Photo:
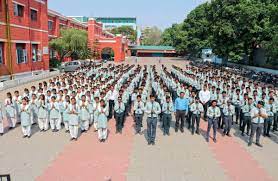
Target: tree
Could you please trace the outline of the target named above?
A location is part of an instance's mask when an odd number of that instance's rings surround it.
[[[58,53],[60,61],[61,61],[66,57],[70,57],[74,59],[76,59],[84,55],[84,52],[88,50],[88,48],[87,32],[83,30],[79,30],[71,28],[69,29],[62,29],[60,33],[61,33],[61,37],[56,39],[51,40],[50,45],[50,47],[54,49]]]
[[[181,55],[183,55],[187,52],[186,51],[188,45],[187,36],[187,31],[183,31],[183,29],[182,29],[184,24],[183,23],[181,24],[173,24],[172,27],[165,29],[161,37],[161,45],[172,46],[176,48],[176,52]]]
[[[111,33],[117,35],[115,34],[120,34],[127,37],[130,41],[135,42],[136,42],[137,36],[137,34],[136,29],[135,31],[132,27],[128,26],[119,26],[121,27],[113,28],[111,31]]]
[[[160,45],[161,41],[162,31],[158,28],[155,26],[154,27],[146,28],[142,31],[143,38],[142,39],[141,44],[144,45]]]

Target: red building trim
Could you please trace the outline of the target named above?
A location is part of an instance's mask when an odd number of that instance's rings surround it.
[[[115,61],[123,61],[127,52],[128,47],[127,45],[128,41],[122,36],[116,36],[103,30],[101,24],[92,19],[86,25],[74,19],[65,16],[55,11],[48,9],[48,0],[0,0],[0,48],[2,48],[2,55],[0,54],[2,62],[0,62],[0,76],[15,74],[26,72],[30,72],[38,70],[49,70],[49,42],[51,39],[59,37],[61,28],[74,28],[88,31],[88,35],[89,47],[93,48],[97,41],[97,48],[101,54],[101,50],[107,47],[112,48],[115,54]],[[23,60],[27,60],[20,63],[18,62],[18,59]],[[35,56],[36,61],[33,60]]]

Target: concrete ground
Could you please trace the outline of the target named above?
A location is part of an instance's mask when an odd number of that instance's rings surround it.
[[[263,149],[256,146],[248,147],[246,141],[247,137],[241,137],[237,130],[233,128],[233,138],[223,137],[218,133],[218,141],[216,144],[212,142],[206,143],[203,136],[207,123],[203,121],[201,122],[202,135],[191,135],[186,128],[184,133],[175,133],[172,127],[170,131],[171,136],[163,136],[158,124],[157,131],[157,140],[155,146],[148,146],[146,141],[145,134],[141,135],[134,135],[133,130],[133,122],[132,117],[128,117],[123,135],[115,135],[115,124],[112,119],[109,123],[110,134],[107,143],[100,143],[97,141],[96,134],[92,129],[86,134],[82,134],[77,142],[69,142],[69,136],[63,130],[57,133],[53,133],[50,131],[42,133],[37,131],[35,127],[31,139],[23,139],[20,126],[0,137],[0,174],[11,174],[12,181],[49,180],[53,181],[58,180],[91,180],[95,181],[108,180],[153,181],[218,180],[278,180],[278,174],[277,170],[278,160],[277,149],[278,151],[278,133],[272,134],[271,139],[262,137]],[[177,58],[164,58],[161,63],[169,67],[174,64],[181,67],[185,66],[187,62]],[[159,70],[158,58],[140,58],[138,64],[155,64]],[[25,87],[39,84],[35,82],[15,88],[21,90]],[[0,92],[0,100],[3,100],[5,92],[15,90],[13,89]],[[135,62],[131,57],[126,61],[131,64]],[[144,133],[146,133],[146,124],[144,120]]]

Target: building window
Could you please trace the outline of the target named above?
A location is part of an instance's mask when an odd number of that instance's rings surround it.
[[[38,45],[36,44],[32,44],[32,61],[34,62],[38,61]]]
[[[16,52],[17,64],[26,63],[27,63],[27,56],[26,45],[22,43],[17,43],[16,46]]]
[[[53,30],[53,22],[52,21],[48,21],[48,30],[51,30],[49,31]]]
[[[3,43],[0,42],[0,64],[3,64],[4,62],[4,52],[3,54],[4,50],[3,52],[4,48]]]
[[[24,11],[24,6],[23,6],[19,4],[14,3],[14,15],[16,16],[23,17]]]
[[[37,16],[38,12],[35,10],[31,9],[31,13],[30,11],[31,15],[31,20],[33,21],[37,21]]]

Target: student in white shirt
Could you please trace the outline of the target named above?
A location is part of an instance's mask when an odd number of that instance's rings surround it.
[[[260,147],[262,147],[262,145],[260,143],[260,137],[263,130],[264,122],[264,120],[268,117],[266,111],[263,107],[263,103],[262,101],[258,101],[257,106],[252,109],[251,112],[251,121],[252,119],[251,134],[249,140],[248,146],[251,146],[253,142],[253,138],[256,132],[256,145]]]
[[[208,104],[210,100],[210,92],[207,87],[206,85],[202,88],[204,89],[199,92],[199,96],[200,100],[204,107],[204,118],[208,117],[207,116],[207,112]]]

